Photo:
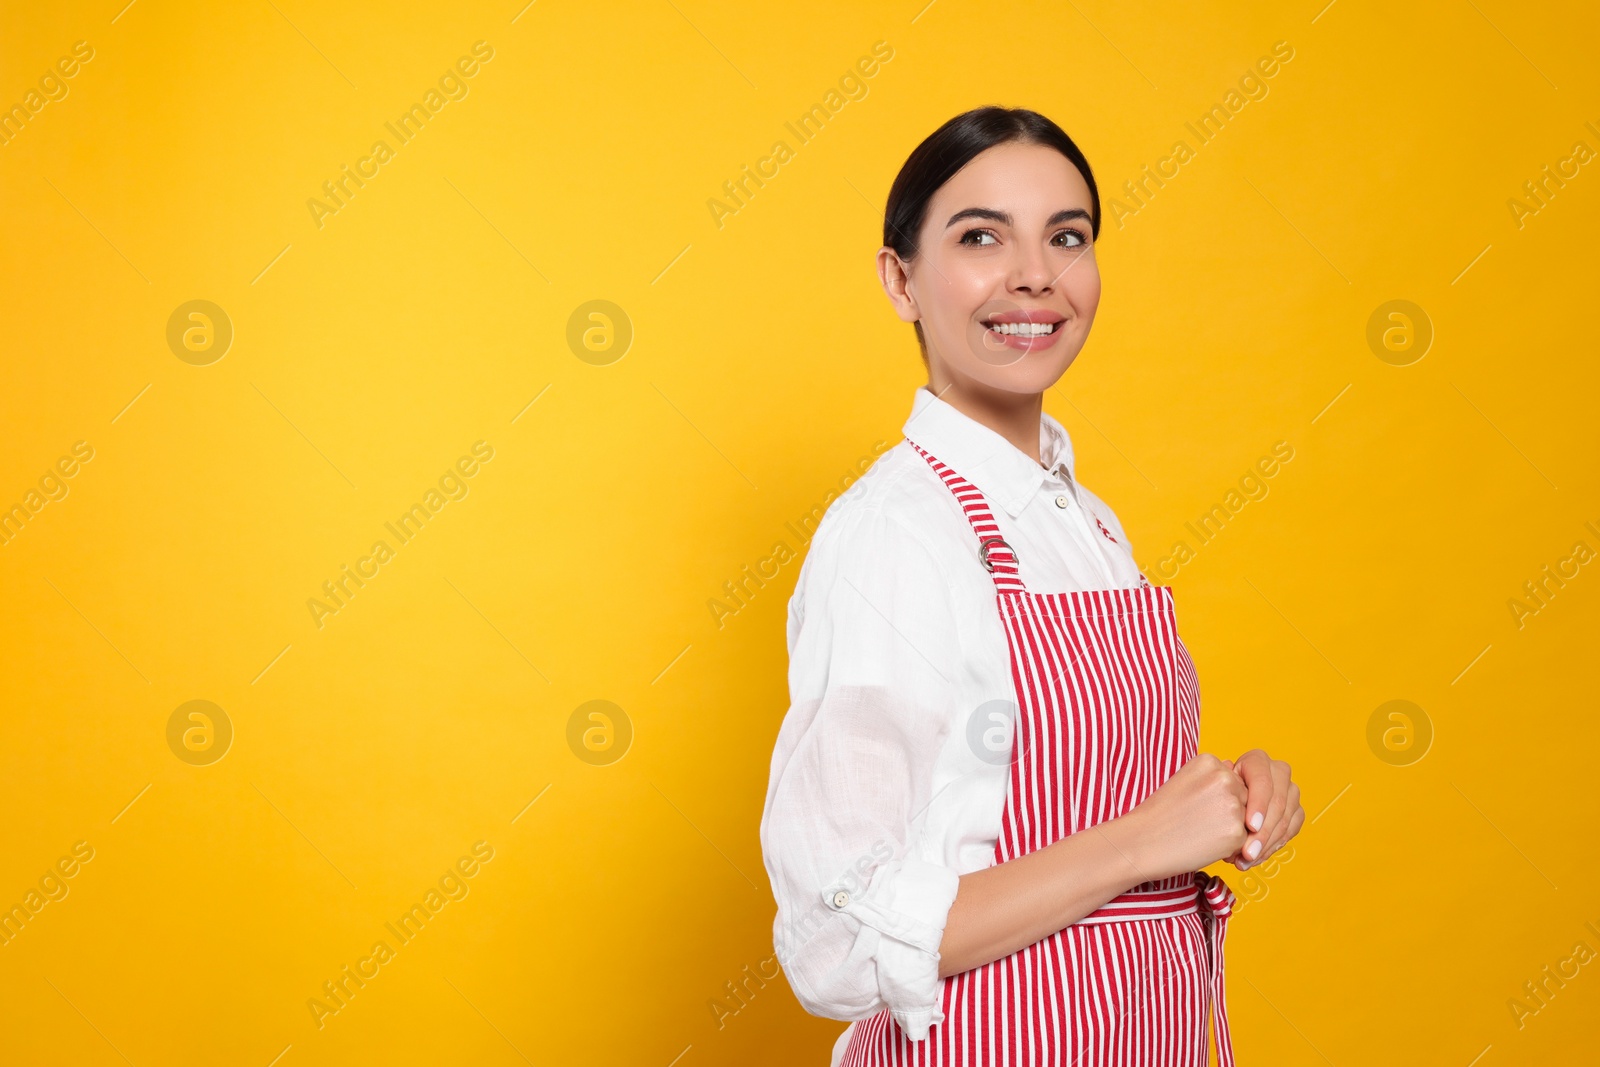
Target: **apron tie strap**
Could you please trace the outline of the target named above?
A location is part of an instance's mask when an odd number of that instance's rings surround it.
[[[1219,1067],[1234,1067],[1235,1062],[1225,1002],[1224,963],[1223,945],[1227,918],[1231,915],[1237,898],[1222,878],[1197,870],[1188,882],[1178,881],[1186,876],[1131,888],[1079,921],[1078,926],[1178,917],[1198,913],[1205,929],[1208,942],[1210,999],[1214,1008]]]
[[[1215,1014],[1215,1029],[1219,1067],[1234,1067],[1235,1062],[1225,1002],[1224,961],[1223,946],[1228,918],[1232,913],[1236,897],[1222,878],[1202,872],[1196,872],[1199,899],[1203,906],[1200,910],[1210,935],[1212,1001]]]

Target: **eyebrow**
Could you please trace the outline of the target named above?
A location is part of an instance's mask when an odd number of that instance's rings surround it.
[[[948,220],[946,228],[950,228],[960,221],[967,218],[984,219],[999,222],[1009,227],[1014,225],[1014,219],[1010,213],[989,208],[973,207],[959,211]],[[1089,213],[1082,209],[1063,209],[1052,215],[1045,223],[1047,228],[1069,220],[1080,219],[1086,222],[1092,222]]]

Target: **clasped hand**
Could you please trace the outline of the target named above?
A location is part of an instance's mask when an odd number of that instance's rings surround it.
[[[1239,850],[1225,858],[1240,870],[1246,870],[1269,857],[1290,838],[1298,833],[1304,821],[1304,812],[1301,806],[1299,785],[1292,781],[1290,764],[1272,758],[1260,748],[1247,751],[1235,761],[1223,760],[1241,778],[1248,790],[1245,812],[1246,825],[1250,832]]]

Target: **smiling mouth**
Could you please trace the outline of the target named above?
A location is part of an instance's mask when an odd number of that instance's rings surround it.
[[[1047,336],[1053,334],[1062,323],[1058,321],[1045,323],[1025,322],[983,322],[986,329],[994,333],[1006,336]]]

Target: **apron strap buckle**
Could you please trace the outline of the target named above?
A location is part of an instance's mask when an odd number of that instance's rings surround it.
[[[981,539],[979,552],[980,560],[988,572],[993,573],[995,569],[995,564],[990,558],[990,553],[997,545],[1003,547],[1011,556],[1011,563],[1015,566],[1017,562],[1017,557],[1013,548],[1001,537],[997,535],[989,535]]]

